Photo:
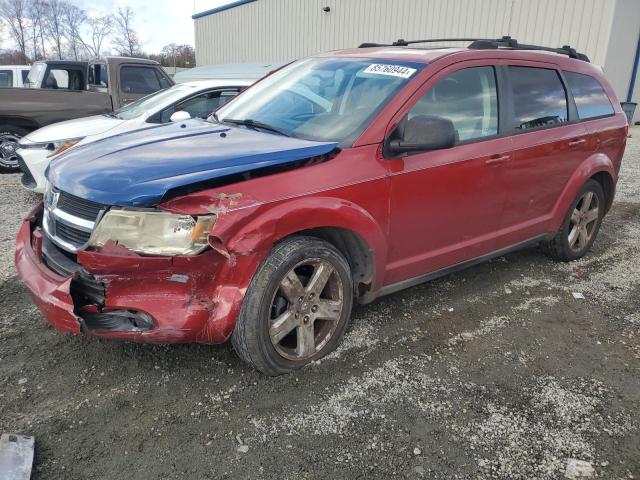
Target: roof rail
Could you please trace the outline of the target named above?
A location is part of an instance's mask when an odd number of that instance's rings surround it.
[[[478,39],[471,43],[467,48],[474,49],[496,49],[502,47],[520,50],[531,50],[544,51],[566,55],[571,58],[578,59],[583,61],[590,62],[589,58],[584,54],[577,52],[575,48],[565,45],[559,48],[555,48],[528,44],[521,44],[515,39],[509,36],[504,36],[496,40]]]
[[[417,40],[407,41],[403,39],[400,39],[390,44],[372,43],[364,43],[360,44],[358,48],[380,47],[383,46],[408,46],[412,44],[423,43],[451,42],[455,41],[468,42],[473,42],[481,39],[473,38],[441,38],[439,39],[433,39]]]
[[[473,38],[441,38],[435,39],[413,40],[409,41],[400,39],[390,44],[368,43],[362,43],[358,48],[364,48],[386,46],[408,46],[413,44],[424,43],[459,42],[471,42],[467,48],[472,49],[493,49],[504,48],[520,50],[531,50],[544,51],[566,55],[572,58],[588,62],[591,60],[584,54],[577,52],[575,48],[565,45],[559,48],[554,48],[536,45],[526,44],[521,44],[515,39],[509,36],[504,36],[497,39]]]

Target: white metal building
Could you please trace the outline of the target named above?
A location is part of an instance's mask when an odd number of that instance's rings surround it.
[[[195,26],[196,61],[198,65],[244,62],[268,62],[290,60],[329,50],[354,47],[363,42],[388,42],[401,38],[408,39],[466,37],[494,38],[509,34],[520,42],[557,47],[567,44],[588,55],[592,62],[603,67],[620,100],[640,102],[640,74],[638,65],[640,48],[640,0],[240,0],[225,6],[193,15]],[[634,120],[640,120],[640,106]]]

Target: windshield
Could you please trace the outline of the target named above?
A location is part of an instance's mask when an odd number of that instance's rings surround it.
[[[167,89],[158,91],[129,104],[114,112],[112,116],[125,120],[136,118],[144,114],[153,114],[160,108],[170,105],[184,98],[190,94],[196,92],[196,88],[191,86],[183,85],[177,85]]]
[[[27,76],[27,78],[24,84],[25,87],[36,87],[39,76],[45,65],[41,63],[36,63],[32,65],[32,66]]]
[[[262,125],[285,135],[319,141],[333,141],[344,144],[353,142],[364,130],[371,120],[409,79],[425,65],[403,62],[395,62],[342,58],[312,58],[297,62],[267,77],[216,112],[217,121],[258,127]]]

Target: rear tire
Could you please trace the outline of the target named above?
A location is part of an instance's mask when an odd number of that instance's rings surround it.
[[[575,260],[582,257],[588,252],[595,240],[604,216],[605,204],[605,196],[601,186],[596,180],[589,180],[579,191],[571,205],[565,217],[561,227],[552,239],[541,243],[542,250],[550,257],[556,260],[566,262]]]
[[[233,347],[243,360],[261,372],[272,376],[288,373],[322,357],[334,350],[338,345],[349,322],[353,300],[353,285],[349,265],[341,253],[329,243],[313,237],[295,236],[284,240],[276,245],[258,269],[248,287],[232,337]]]
[[[19,173],[20,171],[17,160],[17,154],[15,154],[18,140],[29,133],[26,129],[9,125],[0,125],[0,174],[9,173]]]

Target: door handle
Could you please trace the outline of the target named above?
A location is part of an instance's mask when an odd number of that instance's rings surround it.
[[[503,163],[504,163],[510,159],[510,155],[494,155],[485,161],[486,164],[490,166],[498,166]]]
[[[586,140],[584,139],[578,139],[580,140],[575,140],[571,141],[568,143],[569,147],[576,147],[586,143]]]

